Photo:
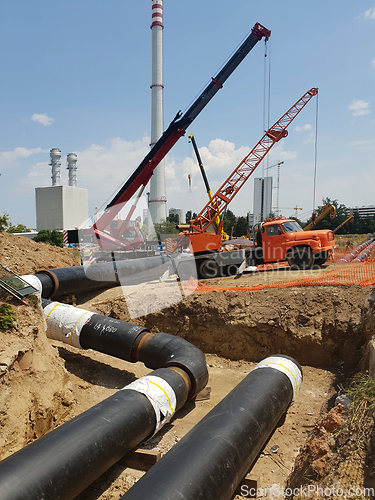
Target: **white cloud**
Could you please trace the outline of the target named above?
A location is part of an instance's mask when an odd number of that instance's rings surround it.
[[[353,100],[350,106],[349,105],[349,109],[353,111],[353,116],[359,116],[363,115],[370,114],[370,103],[363,100]]]
[[[90,201],[96,206],[100,206],[105,203],[108,198],[112,197],[136,168],[149,151],[150,137],[145,137],[141,140],[132,142],[123,140],[119,138],[110,139],[102,145],[93,144],[83,151],[75,151],[78,157],[77,168],[77,185],[89,190]]]
[[[284,151],[284,141],[282,140],[277,144],[273,147],[269,154],[270,156],[270,162],[274,163],[273,162],[281,160],[283,161],[288,160],[293,160],[297,158],[298,154],[296,151]]]
[[[51,126],[54,121],[54,119],[47,116],[46,112],[42,114],[34,113],[31,118],[31,120],[39,123],[45,126]]]
[[[371,19],[375,19],[375,7],[373,7],[364,12],[364,16],[367,18]]]
[[[29,149],[22,147],[18,147],[11,151],[5,151],[0,154],[0,165],[14,164],[18,159],[25,158],[29,157],[29,156],[43,152],[45,153],[49,151],[41,148],[37,148]]]
[[[375,143],[375,139],[371,139],[367,140],[361,140],[355,141],[348,143],[354,146],[362,146],[371,145]]]
[[[89,195],[89,215],[93,215],[96,207],[104,207],[132,173],[149,151],[150,137],[144,137],[141,141],[130,142],[116,138],[101,144],[93,144],[83,151],[75,151],[78,157],[77,168],[77,186],[88,189]],[[192,155],[178,160],[170,155],[165,160],[167,195],[168,208],[175,207],[200,211],[207,202],[207,195],[196,158],[192,151]],[[215,139],[206,147],[201,147],[200,152],[210,184],[212,192],[215,193],[220,186],[249,152],[253,148],[246,146],[236,148],[234,143],[220,139]],[[17,183],[18,191],[24,193],[33,191],[35,187],[51,186],[51,173],[49,163],[49,150],[17,148],[12,152],[4,152],[0,158],[6,159],[26,157],[39,152],[45,152],[44,162],[35,163]],[[270,164],[278,161],[295,159],[298,152],[284,150],[284,141],[280,141],[271,151],[270,158]],[[67,186],[68,180],[64,157],[61,161],[61,183]],[[242,195],[248,204],[253,188],[250,179]],[[188,193],[188,174],[192,174],[192,193]],[[146,191],[138,206],[137,211],[145,207]],[[238,195],[236,199],[241,207],[242,197]],[[129,208],[128,204],[122,214],[124,218]],[[241,210],[234,205],[234,210]],[[261,173],[261,165],[257,170]]]
[[[303,127],[297,126],[295,127],[295,131],[298,131],[296,132],[311,130],[312,128],[313,127],[309,124],[306,124],[302,126]]]
[[[375,69],[375,57],[372,61],[372,64]]]

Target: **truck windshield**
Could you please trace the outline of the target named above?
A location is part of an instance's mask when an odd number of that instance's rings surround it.
[[[299,231],[303,231],[300,225],[295,221],[288,221],[281,224],[283,228],[284,232],[288,233],[293,232]]]

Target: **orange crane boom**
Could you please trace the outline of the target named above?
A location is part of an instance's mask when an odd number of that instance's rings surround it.
[[[304,107],[318,92],[318,88],[313,88],[308,91],[270,128],[265,133],[257,144],[235,169],[209,201],[198,215],[195,220],[190,221],[190,228],[181,235],[181,241],[186,235],[190,241],[193,253],[198,253],[210,251],[217,251],[220,247],[221,233],[223,222],[222,220],[217,227],[215,222],[245,183],[253,172],[270,150],[274,144],[288,135],[287,128]],[[168,250],[175,250],[179,245],[178,237],[174,243],[168,242]]]

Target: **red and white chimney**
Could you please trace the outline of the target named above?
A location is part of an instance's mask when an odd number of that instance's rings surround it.
[[[163,54],[163,0],[152,0],[152,22],[151,26],[152,34],[152,83],[151,87],[152,93],[151,116],[151,147],[156,143],[163,133]],[[164,159],[155,169],[150,182],[149,209],[150,215],[153,223],[158,222],[167,217],[166,204],[165,165]]]

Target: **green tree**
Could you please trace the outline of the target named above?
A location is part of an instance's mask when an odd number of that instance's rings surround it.
[[[136,223],[138,228],[141,228],[142,224],[142,220],[141,216],[138,216],[135,220]]]
[[[180,223],[179,219],[179,215],[177,214],[171,214],[167,217],[167,221],[168,221],[172,223],[178,224]]]
[[[4,212],[2,216],[0,216],[0,232],[5,231],[7,230],[10,224],[10,219],[9,214],[8,214]]]
[[[190,210],[188,211],[187,211],[185,215],[185,220],[187,224],[190,220],[192,220],[196,219],[197,215],[197,213],[192,213],[192,211]]]
[[[234,233],[233,233],[235,237],[247,236],[248,231],[249,229],[249,225],[246,217],[238,217],[235,223],[234,229]]]
[[[10,225],[7,231],[9,233],[18,233],[27,232],[31,232],[31,230],[26,227],[26,226],[22,224],[19,224],[15,226],[14,225]]]
[[[226,233],[230,236],[232,232],[232,226],[234,230],[234,228],[236,223],[236,218],[233,212],[228,209],[225,214],[224,219],[224,224],[223,228],[225,232]]]
[[[154,226],[155,232],[159,241],[164,241],[166,235],[174,234],[178,234],[180,232],[179,231],[176,227],[176,226],[175,222],[171,222],[167,220],[163,220],[163,221],[159,223],[155,223]]]
[[[38,234],[32,239],[35,241],[48,243],[54,246],[63,247],[63,236],[61,232],[55,230],[49,231],[51,230],[42,230],[38,232]]]

